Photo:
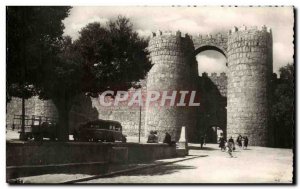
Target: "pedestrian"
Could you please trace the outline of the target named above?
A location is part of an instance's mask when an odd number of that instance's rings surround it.
[[[233,154],[234,142],[231,142],[233,141],[229,139],[227,143],[226,144],[227,151],[231,158],[233,157]]]
[[[203,148],[204,140],[204,136],[201,136],[200,140],[200,144],[201,150]]]
[[[242,145],[242,149],[244,149],[244,145],[245,137],[242,137],[241,140]]]
[[[206,144],[206,133],[204,136],[204,147]]]
[[[165,139],[164,137],[163,143],[167,143],[167,144],[171,145],[171,136],[167,131],[165,134]]]
[[[221,138],[219,140],[219,146],[221,149],[221,151],[225,151],[226,150],[225,147],[225,140],[222,135]]]
[[[241,140],[242,136],[240,135],[239,135],[236,141],[240,149],[242,147],[242,143]]]
[[[155,131],[153,132],[154,136],[154,143],[158,143],[158,138],[157,131]]]
[[[228,141],[230,143],[232,143],[232,150],[235,150],[235,144],[233,138],[232,137],[232,135]]]
[[[249,141],[247,136],[245,136],[244,142],[244,146],[246,150],[248,145],[248,141]]]

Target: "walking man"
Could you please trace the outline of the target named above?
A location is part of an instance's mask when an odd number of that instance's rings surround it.
[[[202,150],[204,142],[204,137],[202,135],[200,139],[200,144],[202,146],[200,146]]]
[[[227,151],[231,158],[233,157],[233,153],[232,155],[233,149],[233,143],[228,140],[227,144],[226,142],[226,147]]]

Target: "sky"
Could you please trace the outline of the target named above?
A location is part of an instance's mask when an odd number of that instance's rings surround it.
[[[188,7],[184,6],[178,7],[148,7],[144,6],[134,7],[99,7],[95,6],[91,7],[84,6],[78,7],[74,6],[72,9],[69,16],[63,21],[65,25],[64,35],[69,35],[74,39],[78,38],[80,29],[92,22],[99,22],[102,24],[106,24],[108,20],[113,19],[120,15],[130,18],[133,24],[134,28],[140,35],[145,37],[150,36],[152,32],[159,30],[166,31],[175,31],[179,30],[183,33],[188,33],[192,35],[203,34],[201,35],[214,34],[220,32],[227,32],[234,26],[238,27],[243,25],[250,26],[259,26],[266,25],[272,29],[273,39],[273,68],[274,72],[278,73],[279,68],[293,61],[294,48],[293,43],[293,31],[294,19],[292,7],[219,7],[215,6],[201,7]],[[225,64],[226,60],[222,54],[214,51],[204,51],[197,55],[199,75],[203,72],[211,73],[215,72],[219,73],[225,71],[226,73],[226,68]]]

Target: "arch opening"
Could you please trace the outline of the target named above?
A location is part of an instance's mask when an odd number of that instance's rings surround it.
[[[197,127],[196,129],[199,136],[206,135],[208,143],[217,143],[219,138],[222,136],[226,139],[227,115],[227,108],[226,110],[227,102],[227,78],[226,73],[228,68],[227,63],[226,51],[224,51],[217,47],[213,46],[203,46],[195,50],[196,61],[197,60],[199,77],[198,84],[198,91],[201,96],[200,103],[201,105],[198,111],[197,122]],[[202,75],[205,71],[208,75]]]
[[[200,47],[195,50],[195,56],[198,56],[196,55],[202,52],[210,50],[211,51],[216,51],[222,54],[227,60],[227,55],[225,51],[218,47],[210,45],[205,45]]]
[[[223,51],[214,49],[208,49],[202,50],[204,49],[200,48],[195,51],[196,54],[195,55],[198,67],[198,72],[200,75],[204,72],[209,73],[214,73],[214,72],[219,74],[227,71],[227,60],[226,56]]]
[[[206,129],[204,134],[206,138],[206,142],[209,143],[218,143],[219,139],[222,137],[224,137],[225,133],[223,129],[221,127],[214,125],[212,126],[211,126],[207,128]]]

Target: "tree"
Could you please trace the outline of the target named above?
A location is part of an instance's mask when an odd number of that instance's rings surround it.
[[[295,122],[294,119],[294,113],[295,109],[294,104],[295,99],[294,70],[294,64],[289,64],[279,69],[280,75],[280,79],[277,80],[274,87],[271,111],[271,118],[274,125],[275,135],[275,145],[279,147],[292,147],[293,143],[293,127]]]
[[[57,44],[62,36],[64,27],[62,20],[68,16],[71,7],[41,7],[37,6],[31,7],[7,7],[7,65],[6,70],[7,76],[6,80],[7,92],[7,99],[8,101],[10,96],[22,97],[22,133],[24,132],[25,114],[25,99],[36,94],[36,87],[41,85],[45,75],[49,68],[50,63],[53,59],[58,51]]]
[[[82,92],[82,87],[84,83],[82,79],[84,74],[83,65],[83,61],[82,57],[78,53],[72,41],[71,37],[67,36],[60,41],[59,47],[60,51],[57,56],[55,60],[51,63],[51,67],[45,75],[45,78],[39,87],[39,96],[43,98],[50,98],[56,106],[58,112],[59,118],[58,122],[59,128],[59,134],[58,136],[60,140],[68,140],[68,130],[69,112],[71,108],[74,97],[78,94]]]
[[[148,45],[148,40],[139,37],[137,33],[133,31],[133,26],[129,19],[125,17],[119,16],[116,20],[111,20],[108,24],[108,26],[101,26],[100,22],[91,23],[81,30],[79,39],[75,42],[77,47],[85,62],[86,75],[84,79],[86,83],[85,89],[86,91],[99,93],[108,89],[121,90],[125,90],[132,86],[132,82],[144,78],[151,67],[151,65],[147,57],[147,53],[145,49]]]
[[[85,93],[95,97],[100,93],[106,90],[126,90],[133,86],[135,82],[145,77],[152,64],[148,61],[146,49],[148,41],[141,38],[138,35],[133,29],[131,22],[127,18],[119,16],[116,20],[110,21],[108,25],[103,26],[98,23],[90,23],[80,31],[80,36],[76,41],[72,42],[71,38],[67,37],[61,42],[60,49],[59,60],[52,62],[52,67],[46,76],[47,78],[43,84],[42,93],[52,99],[58,110],[59,115],[60,135],[60,140],[68,140],[69,122],[69,112],[72,106],[74,98],[79,94]]]

